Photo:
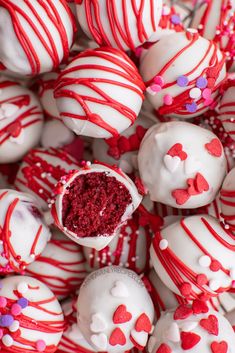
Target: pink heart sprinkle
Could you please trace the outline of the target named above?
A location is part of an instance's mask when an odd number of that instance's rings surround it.
[[[161,87],[161,86],[157,84],[153,84],[152,86],[151,84],[151,90],[154,92],[160,92],[162,88]]]

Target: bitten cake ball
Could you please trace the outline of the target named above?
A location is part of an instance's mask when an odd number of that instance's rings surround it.
[[[147,41],[150,37],[157,29],[161,15],[162,5],[162,0],[144,0],[146,1],[128,0],[121,1],[119,0],[113,0],[109,1],[103,0],[85,0],[83,1],[76,1],[77,14],[79,23],[86,34],[97,42],[101,46],[105,46],[117,48],[125,51],[129,49],[133,50],[140,45]]]
[[[61,149],[49,148],[50,149],[38,148],[32,150],[25,156],[17,174],[15,182],[15,187],[20,191],[26,192],[36,197],[39,203],[44,210],[48,210],[48,203],[51,199],[51,194],[56,183],[71,170],[78,169],[78,165],[74,158]]]
[[[200,115],[216,102],[220,95],[218,90],[226,77],[225,57],[220,51],[215,43],[200,36],[195,29],[189,29],[184,32],[176,33],[164,37],[149,49],[141,62],[140,71],[147,88],[147,97],[155,109],[162,115],[185,118],[190,118]]]
[[[235,168],[233,168],[227,175],[224,180],[222,187],[220,191],[220,202],[221,206],[222,216],[225,222],[229,229],[230,230],[234,233],[235,233]]]
[[[219,118],[221,121],[225,130],[232,139],[235,140],[235,80],[229,80],[225,92],[224,92],[221,100],[219,106]]]
[[[25,274],[26,274],[39,280],[50,288],[52,292],[56,295],[58,299],[62,299],[76,291],[79,287],[86,276],[85,263],[85,259],[80,246],[58,231],[52,229],[52,238],[48,243],[41,255],[32,263],[26,268]]]
[[[234,61],[235,49],[234,33],[235,27],[235,0],[211,0],[207,2],[202,1],[200,5],[195,12],[191,23],[191,27],[197,28],[200,35],[210,40],[213,40],[226,55],[226,59],[228,60],[228,67],[232,66]]]
[[[187,352],[194,353],[200,352],[207,353],[235,353],[235,335],[231,326],[224,316],[212,310],[209,311],[203,303],[201,306],[192,306],[181,305],[175,310],[169,311],[163,314],[157,323],[153,334],[150,338],[148,345],[148,353],[183,353]]]
[[[28,194],[23,193],[8,189],[2,189],[0,192],[0,244],[1,253],[0,258],[0,271],[5,273],[13,271],[16,272],[20,272],[25,269],[25,267],[31,263],[41,254],[50,238],[51,234],[47,226],[45,225],[40,207],[36,200]]]
[[[143,282],[135,272],[116,266],[111,266],[96,271],[89,275],[84,282],[80,290],[77,302],[78,318],[78,326],[90,345],[97,351],[119,352],[123,352],[135,347],[141,350],[147,345],[148,335],[151,332],[154,315],[154,310],[152,302]]]
[[[99,251],[85,247],[82,249],[86,258],[89,271],[107,266],[114,265],[122,266],[130,269],[140,274],[148,270],[149,266],[149,246],[150,248],[152,234],[147,226],[145,227],[140,226],[140,218],[137,210],[128,221],[121,228],[118,233],[110,243],[103,249]]]
[[[218,295],[224,291],[228,290],[235,278],[235,240],[233,234],[222,227],[222,225],[213,217],[206,215],[198,215],[179,220],[165,228],[160,232],[156,233],[150,250],[151,259],[155,270],[161,279],[173,292],[191,300],[197,298],[207,299]]]
[[[141,177],[144,184],[150,194],[151,199],[176,208],[197,208],[208,204],[214,200],[225,176],[226,170],[226,160],[221,142],[211,131],[205,129],[190,123],[182,122],[170,122],[155,125],[148,130],[141,144],[138,156],[138,163]]]
[[[44,284],[37,280],[26,276],[14,276],[12,277],[4,278],[1,282],[0,296],[1,300],[0,313],[1,313],[0,326],[1,333],[0,346],[2,352],[11,353],[19,353],[38,352],[53,353],[56,351],[65,327],[64,319],[61,307],[55,296]]]
[[[139,113],[144,97],[143,94],[145,87],[136,67],[126,54],[117,49],[107,48],[99,48],[101,49],[88,50],[80,54],[75,58],[71,62],[59,76],[54,93],[59,111],[61,117],[66,125],[78,135],[82,135],[99,138],[107,138],[117,136],[131,125],[136,119]]]
[[[100,250],[110,243],[120,227],[132,214],[139,205],[142,198],[139,194],[135,185],[119,168],[98,164],[86,165],[79,170],[63,178],[55,190],[56,195],[55,200],[51,205],[51,213],[56,226],[63,232],[73,240],[79,244]]]
[[[43,1],[33,0],[28,1],[20,0],[0,0],[0,40],[1,44],[0,51],[0,62],[9,70],[20,75],[34,75],[50,71],[58,67],[61,61],[68,58],[70,48],[72,44],[75,28],[75,24],[73,16],[65,0],[41,0]]]
[[[17,83],[6,79],[0,78],[0,163],[10,163],[18,161],[33,147],[38,144],[42,132],[43,122],[43,113],[39,102],[35,95],[30,91]]]

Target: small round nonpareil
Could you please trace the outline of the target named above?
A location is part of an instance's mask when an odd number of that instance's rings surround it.
[[[110,48],[101,48],[93,50],[86,50],[73,59],[67,67],[60,74],[56,84],[54,94],[60,115],[66,125],[77,134],[98,138],[103,138],[116,137],[133,123],[136,119],[139,113],[144,98],[143,93],[145,87],[136,67],[126,54],[119,50]]]
[[[77,302],[78,318],[78,326],[90,345],[98,351],[106,351],[116,353],[122,351],[126,351],[134,347],[142,349],[146,346],[149,334],[152,329],[152,324],[154,316],[154,310],[152,302],[143,282],[135,272],[116,266],[110,266],[96,271],[90,274],[84,282],[80,290]]]
[[[221,142],[211,131],[205,129],[190,123],[173,121],[175,122],[156,124],[148,130],[141,144],[138,156],[138,163],[141,177],[143,182],[149,193],[152,200],[177,208],[197,208],[208,204],[214,200],[224,178],[226,171],[226,160]]]

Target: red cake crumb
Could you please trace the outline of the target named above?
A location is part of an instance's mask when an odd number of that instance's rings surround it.
[[[132,201],[131,196],[127,188],[115,178],[108,176],[104,173],[94,173],[79,175],[66,190],[68,191],[63,195],[62,214],[63,226],[67,228],[70,231],[75,233],[79,237],[93,237],[101,235],[105,235],[109,236],[113,234],[128,206]]]

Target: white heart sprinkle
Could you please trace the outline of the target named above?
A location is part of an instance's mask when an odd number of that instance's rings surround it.
[[[192,322],[183,323],[183,325],[181,327],[182,331],[189,332],[190,332],[198,326],[198,322],[196,322],[192,321]]]
[[[180,340],[180,331],[178,326],[176,322],[173,322],[170,326],[168,330],[166,331],[164,335],[166,338],[167,339],[171,341],[172,342],[179,342]]]
[[[10,136],[9,140],[14,143],[20,145],[24,143],[25,139],[25,135],[23,130],[21,130],[20,134],[16,137]]]
[[[187,174],[192,174],[200,170],[201,164],[201,162],[197,160],[192,156],[188,156],[186,160],[184,162],[184,169],[186,174],[189,175]]]
[[[165,155],[164,158],[164,162],[166,169],[172,173],[177,170],[181,162],[181,159],[177,156],[172,157],[172,156],[169,155]]]
[[[132,331],[131,329],[131,336],[137,344],[138,344],[143,347],[145,347],[147,343],[148,339],[148,335],[147,333],[143,331],[141,332],[137,332],[137,331],[133,329]]]
[[[91,331],[94,332],[102,332],[107,328],[107,324],[101,314],[97,313],[93,315],[92,316],[92,321],[90,327]]]
[[[119,298],[125,297],[129,297],[129,293],[128,289],[125,284],[121,281],[117,281],[114,283],[114,287],[111,290],[111,295],[115,297],[121,297]]]
[[[94,345],[97,348],[102,351],[106,350],[108,341],[107,338],[107,336],[103,333],[99,333],[101,334],[92,335],[91,337],[91,341]]]
[[[9,103],[4,103],[1,105],[1,109],[4,113],[5,117],[10,117],[14,115],[19,109],[19,107],[17,105]]]
[[[205,267],[209,267],[211,263],[211,258],[209,256],[205,255],[203,257],[202,255],[199,259],[199,262],[200,266]]]

